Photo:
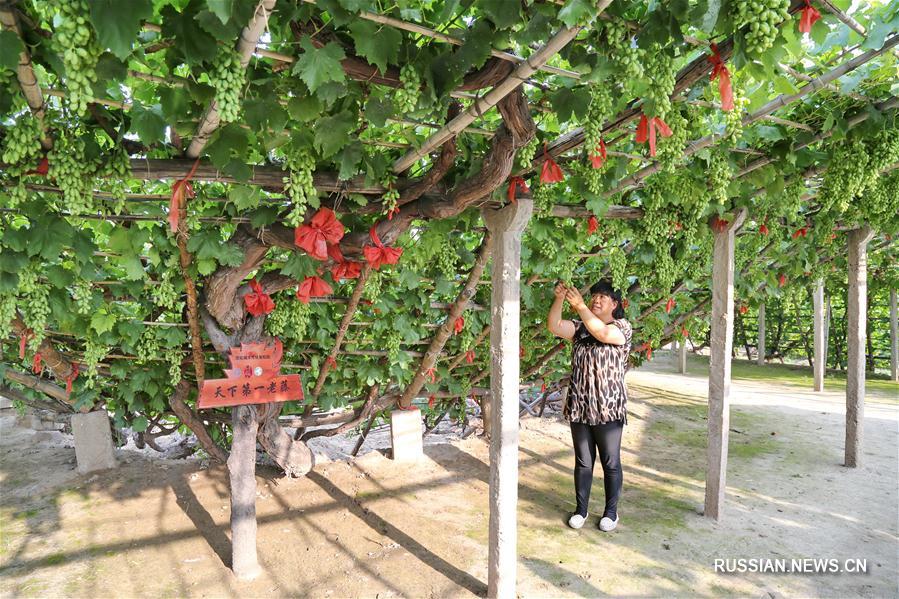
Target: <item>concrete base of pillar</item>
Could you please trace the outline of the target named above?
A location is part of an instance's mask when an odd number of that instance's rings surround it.
[[[71,418],[71,424],[74,437],[77,466],[78,472],[82,474],[104,469],[117,467],[116,461],[114,457],[112,436],[108,417],[105,411],[95,411],[84,414],[74,414]]]
[[[405,462],[418,461],[423,455],[422,422],[421,411],[417,408],[406,410],[395,410],[390,413],[390,428],[392,452],[392,460]]]

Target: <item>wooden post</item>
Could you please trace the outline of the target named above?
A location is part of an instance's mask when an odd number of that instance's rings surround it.
[[[847,309],[847,354],[846,419],[845,448],[845,467],[858,467],[860,463],[864,413],[867,288],[867,262],[866,247],[873,235],[872,229],[866,226],[848,232],[848,286]]]
[[[824,389],[824,382],[826,363],[825,355],[824,334],[825,309],[824,302],[824,284],[822,279],[816,280],[813,296],[814,355],[813,364],[814,392],[822,392]]]
[[[706,478],[704,516],[717,520],[721,518],[726,480],[729,422],[729,394],[731,371],[731,355],[733,340],[734,308],[734,232],[742,225],[747,212],[741,209],[723,230],[719,228],[714,234],[712,285],[712,308],[710,332],[710,351],[708,427],[708,462]]]
[[[899,330],[899,314],[897,314],[897,289],[891,289],[890,294],[890,330],[891,380],[895,382],[899,381]]]
[[[687,373],[687,338],[684,338],[679,344],[679,371],[682,375]]]
[[[765,336],[766,335],[765,328],[765,304],[763,303],[759,305],[758,318],[758,329],[757,352],[757,363],[760,367],[765,364],[765,355],[766,351],[765,342],[766,341]]]
[[[488,597],[514,598],[516,593],[517,549],[517,515],[519,399],[520,271],[521,235],[533,211],[533,201],[520,198],[517,202],[498,211],[482,210],[482,216],[493,238],[492,263],[491,329],[490,424],[492,435],[490,441],[488,582]]]
[[[240,581],[253,580],[260,572],[257,555],[256,540],[257,527],[255,506],[256,492],[255,466],[256,456],[256,440],[258,428],[255,406],[245,405],[232,408],[233,435],[231,452],[227,462],[230,480],[231,494],[232,571]]]

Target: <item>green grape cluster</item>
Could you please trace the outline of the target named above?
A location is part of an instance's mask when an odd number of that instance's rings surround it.
[[[741,95],[734,89],[734,110],[723,112],[725,121],[725,139],[732,144],[736,144],[742,136],[743,130],[743,120],[744,112],[749,103],[749,99]]]
[[[867,188],[866,193],[860,205],[860,210],[864,219],[871,223],[875,223],[884,230],[888,229],[887,223],[891,220],[895,222],[899,213],[899,170],[888,176],[882,176],[876,179],[875,183]]]
[[[400,192],[395,186],[397,176],[392,173],[386,173],[381,183],[381,185],[388,190],[382,195],[383,211],[385,215],[387,215],[397,208],[397,204],[400,197]]]
[[[525,146],[518,149],[516,157],[518,166],[521,169],[529,169],[537,152],[539,141],[535,135]]]
[[[42,149],[40,143],[42,135],[39,123],[29,110],[18,116],[12,126],[6,128],[6,134],[2,143],[2,153],[0,157],[4,163],[18,167],[16,174],[21,174],[25,171],[36,166],[41,155]]]
[[[854,198],[864,189],[866,181],[869,156],[863,140],[859,138],[855,138],[848,140],[842,140],[834,143],[831,159],[819,195],[819,200],[824,210],[835,209],[840,213],[845,212]]]
[[[711,155],[707,172],[711,200],[721,205],[725,203],[728,197],[728,189],[733,177],[733,168],[724,153],[719,151],[714,151]]]
[[[18,297],[19,296],[18,308],[22,315],[22,319],[26,327],[32,330],[33,336],[29,338],[28,346],[32,352],[36,351],[45,337],[45,331],[51,311],[49,304],[49,285],[39,281],[38,272],[34,267],[28,267],[19,273]]]
[[[421,83],[419,75],[415,68],[409,64],[405,64],[400,71],[400,81],[403,85],[394,93],[394,101],[399,113],[411,113],[416,110],[421,90]]]
[[[588,190],[594,194],[600,194],[603,190],[602,178],[608,167],[609,162],[605,162],[601,168],[597,169],[590,168],[583,173],[584,179]]]
[[[6,189],[8,200],[7,199],[8,205],[7,207],[13,209],[17,207],[27,199],[27,189],[23,178],[18,177],[14,184],[7,188]]]
[[[671,191],[670,178],[665,172],[649,179],[641,194],[642,206],[644,210],[644,215],[640,222],[643,238],[655,247],[667,246],[670,231],[669,216],[670,210],[668,205]]]
[[[182,366],[183,352],[178,348],[169,347],[164,350],[164,358],[168,365],[169,382],[173,387],[177,385],[182,378]]]
[[[881,171],[899,161],[899,129],[894,126],[884,128],[866,141],[868,156],[867,170],[865,182],[865,189],[872,187],[881,177]]]
[[[53,38],[62,57],[66,75],[67,103],[74,114],[82,115],[86,112],[88,103],[92,98],[92,85],[97,82],[96,66],[102,51],[94,35],[92,26],[88,21],[90,6],[86,0],[51,0],[48,11],[53,17],[54,22],[58,23]]]
[[[238,121],[239,117],[241,92],[245,77],[245,72],[240,62],[240,56],[232,49],[222,46],[214,59],[210,76],[211,82],[215,90],[215,100],[221,121],[225,123]]]
[[[160,353],[160,341],[158,337],[154,326],[147,326],[142,333],[138,341],[136,348],[136,360],[137,364],[143,365],[150,361],[157,359]]]
[[[0,339],[4,340],[8,338],[12,331],[12,320],[17,316],[16,303],[16,295],[8,293],[0,294]]]
[[[448,238],[444,238],[441,243],[437,253],[437,267],[446,279],[452,280],[457,273],[456,267],[459,256],[457,252]]]
[[[660,294],[668,295],[678,275],[678,269],[671,255],[669,247],[663,247],[657,246],[655,258],[652,265],[655,282],[654,287]]]
[[[534,208],[535,216],[540,217],[546,217],[550,216],[553,207],[555,203],[551,186],[538,183],[532,187],[532,195],[534,203]]]
[[[401,349],[402,336],[401,332],[396,329],[392,329],[387,335],[384,341],[384,347],[388,354],[388,358],[391,363],[396,363],[398,359]]]
[[[732,4],[732,15],[735,25],[739,30],[748,25],[749,30],[745,34],[746,49],[749,54],[760,54],[772,46],[777,36],[780,23],[789,17],[790,0],[735,0]]]
[[[671,173],[675,172],[676,168],[684,163],[684,150],[689,140],[689,121],[682,115],[680,110],[674,110],[668,114],[666,121],[672,131],[672,135],[666,138],[661,136],[658,142],[656,158],[661,164],[665,171]]]
[[[363,297],[372,302],[377,300],[381,296],[383,288],[385,277],[382,271],[372,270],[367,278],[366,283],[363,289]]]
[[[794,221],[799,214],[802,207],[802,197],[806,190],[805,182],[800,178],[784,188],[778,199],[778,210],[781,214],[785,215],[788,221]]]
[[[84,279],[80,279],[74,283],[72,290],[72,296],[76,306],[76,310],[79,314],[84,315],[90,314],[92,310],[92,287],[90,281]]]
[[[120,214],[124,208],[128,188],[126,182],[130,174],[130,158],[123,146],[118,145],[109,153],[108,158],[97,170],[97,176],[104,179],[104,187],[110,192],[114,214]]]
[[[591,98],[584,126],[585,144],[588,154],[593,154],[600,145],[604,124],[612,115],[613,99],[608,85],[593,84],[589,89]]]
[[[293,298],[289,299],[283,298],[276,302],[275,310],[266,317],[265,326],[271,335],[299,340],[305,336],[308,328],[312,310],[311,304],[305,304]]]
[[[85,342],[83,361],[86,368],[84,373],[86,377],[84,384],[85,388],[90,389],[94,387],[95,380],[98,370],[98,365],[106,356],[111,348],[102,344],[92,336],[88,336]]]
[[[89,163],[85,156],[85,142],[76,132],[63,128],[60,132],[48,157],[49,161],[49,168],[48,175],[55,180],[62,191],[63,202],[70,213],[75,215],[89,212],[93,204],[93,174],[96,170],[94,165]]]
[[[622,21],[616,19],[603,22],[603,27],[606,37],[606,41],[611,50],[610,57],[613,63],[626,79],[636,79],[642,77],[643,73],[642,57],[643,51],[631,43],[631,35],[627,27]]]
[[[609,256],[609,267],[612,279],[613,288],[623,292],[628,288],[627,269],[627,259],[625,253],[621,247],[616,246],[611,249]]]
[[[302,224],[311,198],[317,198],[317,191],[314,185],[313,173],[316,165],[315,158],[307,148],[291,152],[286,156],[286,164],[289,176],[283,178],[285,195],[292,202],[292,207],[286,218],[286,222],[291,226],[296,227]]]
[[[658,45],[654,45],[647,55],[644,61],[644,77],[649,84],[647,91],[646,103],[652,114],[646,114],[665,120],[671,110],[671,102],[670,97],[673,92],[675,84],[675,73],[673,63],[673,59],[670,54]]]
[[[172,280],[173,276],[171,270],[165,270],[151,289],[151,295],[155,305],[166,310],[174,310],[178,300],[178,294]]]
[[[558,254],[558,244],[551,240],[545,240],[539,243],[540,253],[546,258],[546,262],[553,262]]]

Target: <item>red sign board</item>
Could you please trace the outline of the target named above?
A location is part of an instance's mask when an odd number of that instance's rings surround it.
[[[200,390],[198,407],[202,409],[241,405],[302,400],[304,396],[299,375],[281,375],[280,370],[283,348],[280,340],[276,339],[273,346],[262,343],[241,344],[239,348],[235,347],[231,348],[229,358],[232,368],[226,370],[227,379],[205,380]]]

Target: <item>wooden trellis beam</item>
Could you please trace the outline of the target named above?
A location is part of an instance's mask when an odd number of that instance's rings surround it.
[[[393,170],[396,174],[404,172],[422,157],[427,155],[448,139],[455,136],[524,82],[532,74],[572,40],[583,29],[580,27],[562,29],[545,45],[525,61],[518,64],[515,69],[503,82],[496,86],[482,98],[478,99],[466,110],[428,138],[417,151],[408,153],[394,163]],[[599,14],[610,4],[612,0],[600,0],[598,8]]]
[[[743,126],[747,126],[772,113],[812,93],[821,89],[827,84],[852,71],[860,66],[881,55],[899,44],[899,33],[886,40],[880,49],[868,51],[844,63],[810,82],[796,93],[792,94],[782,94],[757,110],[743,118]],[[604,193],[603,197],[611,197],[625,190],[641,186],[644,179],[660,171],[662,167],[659,163],[645,167],[633,175],[624,179],[614,188]],[[703,149],[713,145],[722,138],[722,134],[711,134],[689,144],[684,153],[684,157],[689,157]]]
[[[433,40],[459,46],[464,45],[464,40],[445,34],[423,26],[384,15],[363,10],[359,12],[354,16],[367,20],[424,36]],[[538,70],[574,79],[580,79],[580,74],[576,72],[542,64]],[[490,54],[494,57],[517,64],[530,60],[505,52],[493,49]],[[302,0],[310,4],[316,4],[316,0]],[[600,14],[604,7],[599,9]]]
[[[52,141],[47,134],[47,127],[44,119],[45,105],[42,93],[32,65],[31,58],[23,39],[17,16],[11,4],[5,2],[0,8],[0,23],[4,29],[8,29],[17,35],[23,44],[23,49],[20,53],[16,73],[16,77],[30,110],[38,121],[43,135],[40,142],[43,149],[48,150],[52,147]]]

